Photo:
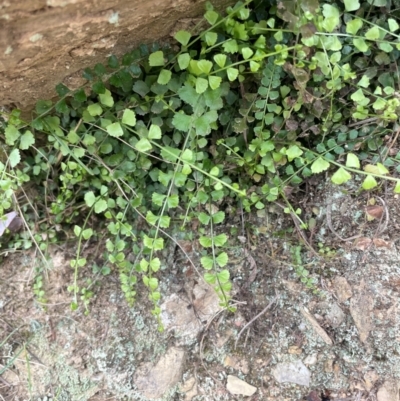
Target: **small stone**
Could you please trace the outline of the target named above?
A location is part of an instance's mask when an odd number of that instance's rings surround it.
[[[311,366],[316,364],[318,359],[318,354],[316,353],[312,354],[311,354],[306,357],[303,362],[304,362],[305,365]]]
[[[302,353],[302,349],[300,347],[296,346],[290,346],[288,350],[288,353],[291,354],[300,355]]]
[[[238,378],[236,376],[228,375],[227,380],[227,389],[230,393],[234,395],[238,395],[251,396],[256,392],[257,388]]]
[[[352,297],[352,292],[351,287],[347,281],[344,277],[336,277],[333,283],[333,284],[335,288],[337,297],[339,301],[339,302],[343,303],[347,301],[348,299]]]
[[[337,328],[343,323],[345,319],[345,315],[341,308],[335,303],[330,304],[330,309],[326,316],[326,317],[330,324],[332,328]]]
[[[359,333],[360,340],[365,343],[367,339],[372,328],[372,313],[374,305],[374,300],[364,280],[361,280],[360,285],[358,288],[358,294],[351,299],[350,304],[350,313],[354,321]]]
[[[396,381],[392,380],[388,380],[384,382],[384,383],[379,389],[377,393],[377,400],[380,401],[399,401],[399,386]]]
[[[191,376],[193,377],[188,378],[181,387],[181,391],[186,394],[185,395],[185,401],[191,401],[198,393],[196,381],[195,377]]]
[[[279,383],[288,382],[306,386],[309,386],[311,376],[310,372],[301,360],[289,363],[278,363],[272,371],[273,376]]]

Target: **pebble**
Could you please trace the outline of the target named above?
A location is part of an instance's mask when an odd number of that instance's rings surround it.
[[[289,363],[278,363],[272,371],[274,378],[280,383],[288,382],[297,384],[305,386],[309,386],[311,376],[310,372],[301,360]]]
[[[251,385],[235,376],[231,375],[228,375],[227,380],[227,389],[230,393],[234,395],[238,395],[251,396],[256,392],[257,388]]]

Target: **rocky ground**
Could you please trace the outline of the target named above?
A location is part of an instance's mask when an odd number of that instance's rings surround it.
[[[47,312],[35,300],[31,289],[37,255],[33,252],[8,254],[0,267],[0,400],[14,401],[31,400],[35,401],[176,400],[225,400],[394,401],[399,400],[400,357],[399,310],[400,270],[399,237],[400,217],[399,198],[384,188],[377,194],[359,193],[350,186],[343,188],[318,183],[300,192],[290,194],[292,204],[303,209],[302,220],[312,222],[310,230],[299,233],[291,217],[274,204],[254,215],[238,214],[223,229],[230,237],[230,270],[233,281],[233,298],[238,308],[236,314],[221,310],[213,290],[204,283],[195,268],[199,267],[197,242],[181,240],[180,244],[191,257],[193,266],[172,243],[163,256],[167,262],[162,272],[162,316],[165,332],[159,334],[146,294],[141,290],[134,308],[128,307],[119,288],[118,275],[104,276],[97,288],[87,316],[81,310],[70,312],[70,294],[66,291],[73,275],[68,263],[73,251],[61,246],[52,250]],[[312,247],[302,245],[305,239]]]

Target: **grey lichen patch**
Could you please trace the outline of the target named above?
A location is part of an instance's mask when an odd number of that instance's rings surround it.
[[[43,35],[39,33],[37,33],[33,35],[28,39],[33,43],[37,42],[43,39]]]
[[[31,373],[35,379],[32,382],[32,393],[36,396],[43,396],[43,389],[51,386],[54,390],[53,396],[57,395],[57,401],[87,400],[99,390],[98,383],[91,381],[92,369],[83,369],[79,363],[75,367],[64,351],[55,344],[50,343],[44,333],[45,327],[33,337],[31,344],[32,348],[35,349],[46,364],[47,369],[43,372],[38,370],[36,366],[31,364]]]
[[[112,13],[108,19],[108,22],[111,24],[118,26],[119,22],[119,12],[112,12]]]

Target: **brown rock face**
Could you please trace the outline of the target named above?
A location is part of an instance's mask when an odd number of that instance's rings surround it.
[[[73,89],[85,82],[81,77],[81,72],[84,68],[93,66],[99,62],[104,62],[109,55],[114,54],[120,56],[142,43],[150,43],[169,35],[180,21],[201,16],[204,11],[205,0],[0,0],[0,106],[16,106],[27,110],[39,99],[48,99],[55,95],[54,86],[61,82]],[[214,0],[213,4],[223,10],[233,0]]]

